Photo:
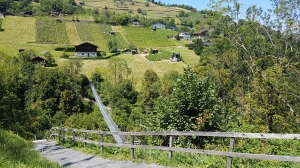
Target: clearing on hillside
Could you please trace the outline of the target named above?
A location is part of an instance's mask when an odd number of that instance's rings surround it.
[[[127,78],[133,79],[134,83],[136,83],[137,90],[140,90],[142,85],[142,81],[144,77],[144,74],[147,69],[151,69],[155,71],[159,77],[161,77],[167,72],[172,71],[176,71],[182,73],[183,73],[183,68],[188,66],[187,65],[187,64],[183,62],[177,62],[175,63],[168,60],[164,61],[151,61],[147,60],[144,56],[138,55],[137,55],[126,54],[118,56],[118,57],[127,61],[128,65],[132,70],[132,74]],[[91,77],[91,76],[95,69],[101,68],[99,70],[104,77],[111,77],[108,75],[112,75],[114,74],[110,74],[111,70],[109,67],[109,60],[83,60],[82,63],[83,61],[82,73],[85,74],[89,77]]]
[[[2,28],[5,30],[0,32],[0,43],[9,44],[21,44],[31,42],[35,42],[36,38],[35,22],[35,18],[33,17],[24,17],[12,16],[8,16],[3,20],[2,24]]]
[[[130,26],[125,26],[124,29],[123,33],[128,41],[136,46],[136,47],[141,48],[146,48],[161,47],[174,46],[174,44],[171,40],[166,37],[171,36],[177,35],[175,31],[166,30],[162,30],[160,29],[156,31],[152,31],[152,29],[150,28],[142,28]]]

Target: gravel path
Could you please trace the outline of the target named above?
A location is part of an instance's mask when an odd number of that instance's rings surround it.
[[[163,166],[159,166],[154,164],[134,163],[130,161],[113,161],[108,159],[100,158],[100,157],[82,153],[69,148],[66,148],[59,146],[54,142],[48,142],[45,140],[41,140],[37,141],[33,141],[35,147],[34,150],[36,150],[40,152],[41,156],[45,157],[50,160],[56,162],[61,166],[63,167],[78,168],[164,168]]]

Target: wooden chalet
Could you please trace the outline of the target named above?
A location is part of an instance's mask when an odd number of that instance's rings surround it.
[[[49,17],[61,17],[67,15],[65,13],[59,12],[50,12]]]
[[[25,51],[25,48],[18,48],[18,51],[21,52]]]
[[[97,57],[97,48],[99,47],[88,42],[86,42],[75,46],[75,56],[84,57]]]
[[[138,26],[140,25],[140,21],[137,19],[133,19],[132,22],[133,25]]]
[[[171,59],[172,62],[177,62],[181,61],[180,53],[178,52],[173,52]]]
[[[158,49],[152,49],[151,53],[154,54],[158,54]]]
[[[193,35],[194,37],[199,38],[203,38],[207,36],[208,31],[206,30],[202,30],[200,31],[194,32]]]
[[[133,55],[138,54],[138,51],[136,50],[131,50],[131,54]]]
[[[31,60],[33,64],[38,64],[44,66],[48,65],[47,64],[47,61],[43,58],[39,56],[37,56],[31,59]]]

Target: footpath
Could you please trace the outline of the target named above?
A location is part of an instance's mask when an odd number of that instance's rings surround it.
[[[45,140],[40,140],[36,141],[33,141],[34,145],[34,150],[35,150],[39,151],[41,156],[46,158],[54,162],[57,162],[61,167],[80,168],[165,168],[165,167],[154,164],[136,163],[129,161],[117,161],[106,159],[100,157],[82,153],[69,148],[65,148],[56,144],[55,142],[51,141],[49,142]]]

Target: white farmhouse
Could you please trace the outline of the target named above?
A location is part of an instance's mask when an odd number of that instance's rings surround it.
[[[97,57],[97,50],[98,46],[92,44],[87,42],[80,44],[75,46],[75,56],[84,57]]]
[[[180,34],[179,32],[179,37],[183,39],[190,39],[191,38],[191,34],[188,32],[181,32]]]

